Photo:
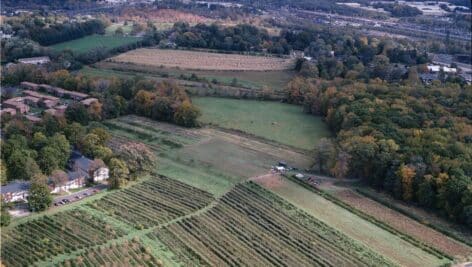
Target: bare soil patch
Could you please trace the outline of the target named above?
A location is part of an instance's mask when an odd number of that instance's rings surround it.
[[[177,68],[195,70],[221,70],[246,71],[250,70],[255,71],[285,70],[292,68],[294,63],[293,59],[272,57],[231,54],[214,53],[193,51],[173,50],[142,48],[121,54],[110,59],[113,62],[118,62],[138,64],[153,66],[161,66],[173,68]]]
[[[427,244],[452,256],[459,258],[472,255],[472,248],[464,244],[458,242],[433,229],[426,226],[394,210],[390,209],[379,203],[358,194],[349,189],[334,192],[334,195],[344,202],[374,217],[379,220],[388,224],[396,229],[414,237],[419,240]]]

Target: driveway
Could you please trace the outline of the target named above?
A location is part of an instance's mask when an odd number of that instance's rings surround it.
[[[69,195],[56,197],[53,201],[53,207],[55,206],[59,206],[70,203],[75,202],[84,198],[95,194],[109,187],[105,184],[99,184],[92,187],[84,188],[86,189],[71,194]]]

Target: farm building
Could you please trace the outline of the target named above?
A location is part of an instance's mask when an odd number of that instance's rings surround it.
[[[46,56],[44,57],[40,57],[24,58],[18,59],[18,61],[19,63],[28,64],[40,65],[45,64],[50,62],[50,58]]]
[[[4,186],[1,186],[0,188],[2,199],[6,202],[13,202],[22,201],[27,202],[28,193],[29,187],[30,189],[30,183],[26,181],[14,181]]]

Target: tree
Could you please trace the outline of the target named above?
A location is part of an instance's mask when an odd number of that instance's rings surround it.
[[[5,185],[7,182],[7,174],[6,165],[5,165],[3,160],[1,158],[0,161],[0,185]]]
[[[98,146],[100,146],[101,140],[99,136],[95,134],[91,133],[89,133],[83,137],[79,144],[79,147],[83,154],[90,157],[93,156],[95,151]]]
[[[351,158],[351,157],[347,152],[343,151],[339,151],[336,158],[336,162],[334,166],[331,170],[331,174],[337,178],[344,178],[349,172],[349,162]]]
[[[9,225],[11,220],[11,216],[8,211],[7,209],[7,205],[2,200],[1,207],[0,222],[0,226],[4,227]]]
[[[151,113],[151,117],[156,120],[165,121],[172,121],[173,115],[172,100],[167,97],[157,97],[152,107]]]
[[[31,145],[34,149],[38,151],[46,145],[48,141],[47,137],[41,132],[38,132],[34,133],[31,143]]]
[[[66,165],[71,153],[71,147],[69,142],[66,137],[62,134],[58,133],[55,133],[48,141],[48,146],[52,147],[53,148],[58,152],[56,156],[58,161],[59,167],[63,168]]]
[[[323,138],[321,139],[320,139],[315,148],[314,158],[315,162],[315,166],[313,167],[317,166],[319,172],[322,173],[327,173],[334,163],[334,159],[336,152],[335,146],[331,140],[327,138]]]
[[[417,198],[419,203],[424,207],[431,208],[435,207],[436,194],[434,189],[433,180],[431,175],[426,175],[423,180],[419,185],[417,193]]]
[[[70,144],[74,145],[78,144],[81,139],[85,136],[86,132],[86,131],[85,127],[80,124],[76,122],[72,122],[74,123],[69,124],[65,127],[64,132],[66,136],[70,143]]]
[[[31,211],[36,212],[38,212],[46,210],[51,205],[53,200],[49,188],[45,183],[33,182],[29,190],[28,203]]]
[[[401,181],[403,194],[402,196],[405,201],[409,201],[413,200],[414,195],[413,186],[414,178],[416,174],[414,168],[411,167],[406,165],[401,165],[397,173],[397,174]]]
[[[98,145],[105,145],[111,137],[110,133],[103,128],[99,127],[94,127],[96,128],[91,129],[89,133],[97,135],[99,139],[99,141]]]
[[[176,124],[187,127],[193,127],[198,126],[197,118],[200,116],[200,112],[198,108],[193,105],[188,101],[184,101],[177,109],[174,115],[174,120]]]
[[[67,183],[68,179],[68,177],[66,173],[64,171],[60,170],[54,170],[51,175],[50,178],[53,183],[55,187],[59,187],[63,186]]]
[[[129,170],[124,161],[116,158],[112,158],[110,161],[109,165],[110,173],[109,184],[112,189],[118,189],[125,185],[127,181],[129,178]]]
[[[121,158],[125,161],[131,174],[135,174],[134,175],[145,172],[148,172],[156,168],[157,162],[156,158],[153,152],[145,145],[141,143],[131,142],[127,143],[123,144],[119,147],[119,154]]]
[[[118,27],[115,31],[115,35],[124,35],[124,32],[122,27]]]
[[[46,146],[41,149],[38,156],[38,162],[43,172],[48,175],[52,173],[53,170],[58,169],[59,169],[61,164],[58,153],[59,154],[58,150],[51,146]]]
[[[34,175],[41,172],[40,169],[35,161],[32,157],[34,153],[33,151],[20,149],[22,150],[17,150],[12,153],[10,157],[8,157],[6,161],[7,165],[7,174],[8,180],[13,180],[17,179],[24,180],[28,180]]]
[[[66,116],[67,120],[73,122],[77,122],[83,125],[86,125],[90,120],[90,118],[89,113],[87,109],[83,104],[79,103],[74,103],[70,105],[66,108],[65,114],[65,118]]]

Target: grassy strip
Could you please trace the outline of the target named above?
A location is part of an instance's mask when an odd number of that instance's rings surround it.
[[[369,222],[393,234],[398,236],[402,239],[437,257],[441,259],[445,258],[452,261],[455,258],[429,245],[422,242],[411,236],[399,231],[387,224],[379,220],[374,217],[367,214],[343,202],[337,198],[330,194],[313,187],[308,184],[301,181],[288,175],[284,175],[284,177],[323,197],[328,200],[345,209]]]
[[[466,244],[472,247],[472,240],[458,234],[456,234],[439,225],[425,221],[420,217],[413,213],[401,208],[374,195],[362,189],[356,188],[355,191],[360,194],[387,207],[400,213],[418,222],[439,232],[455,240]]]

